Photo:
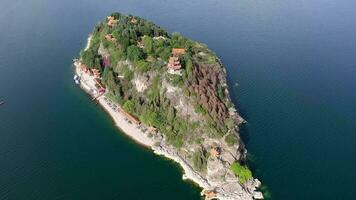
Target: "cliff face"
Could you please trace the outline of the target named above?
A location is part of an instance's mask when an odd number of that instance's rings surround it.
[[[118,13],[112,13],[106,20],[95,27],[89,48],[81,52],[80,60],[87,68],[95,68],[101,72],[101,76],[98,80],[106,87],[106,96],[121,105],[125,111],[136,117],[148,128],[158,130],[149,133],[156,144],[151,148],[158,153],[171,157],[183,166],[188,177],[199,183],[204,189],[207,198],[234,199],[248,199],[259,198],[261,194],[255,191],[260,183],[251,176],[243,177],[230,167],[235,164],[250,173],[244,165],[245,155],[245,150],[238,133],[238,124],[242,121],[230,99],[226,82],[226,71],[214,53],[203,44],[188,39],[178,34],[169,34],[151,22],[138,17],[122,15]]]
[[[197,100],[202,107],[217,121],[220,123],[224,123],[224,122],[229,116],[227,108],[225,104],[217,95],[217,90],[218,86],[226,82],[225,77],[223,70],[214,68],[210,66],[200,65],[197,63],[194,69],[194,80],[192,84],[192,88],[197,94]]]

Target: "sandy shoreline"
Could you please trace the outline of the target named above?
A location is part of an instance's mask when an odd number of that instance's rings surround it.
[[[125,134],[133,139],[137,142],[147,147],[151,147],[154,143],[152,139],[150,138],[145,134],[138,128],[137,128],[135,124],[131,124],[127,121],[125,120],[125,116],[120,113],[118,112],[120,111],[114,111],[105,101],[103,96],[98,98],[98,100],[100,104],[109,114],[113,119],[114,121],[116,126]]]
[[[122,132],[133,139],[137,142],[147,147],[152,147],[154,143],[154,141],[146,134],[139,128],[138,128],[136,124],[130,123],[126,120],[125,119],[126,117],[116,109],[113,108],[114,103],[105,100],[105,96],[101,96],[96,99],[99,103],[104,109],[112,118],[118,128],[122,130]],[[92,91],[94,91],[95,84],[92,77],[82,71],[81,71],[79,66],[75,64],[76,66],[76,74],[81,77],[80,85],[83,90],[84,90],[92,96],[94,97],[98,94]],[[117,103],[115,107],[118,107]]]

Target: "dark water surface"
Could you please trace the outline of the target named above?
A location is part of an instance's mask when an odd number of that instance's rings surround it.
[[[307,1],[281,0],[252,1],[248,0],[209,0],[183,1],[151,0],[146,1],[132,0],[85,1],[11,0],[0,0],[0,99],[6,99],[6,104],[0,107],[0,199],[28,200],[75,199],[199,199],[199,188],[182,181],[180,169],[171,162],[154,155],[121,134],[113,125],[109,116],[91,102],[88,96],[73,84],[71,62],[85,44],[88,34],[96,23],[113,11],[142,16],[154,21],[171,32],[176,31],[196,40],[206,43],[220,56],[228,70],[229,83],[234,102],[238,104],[240,112],[250,122],[244,128],[242,135],[253,158],[254,173],[269,187],[274,199],[331,199],[356,199],[355,185],[356,175],[355,143],[356,139],[356,34],[356,2],[351,0],[311,0]]]

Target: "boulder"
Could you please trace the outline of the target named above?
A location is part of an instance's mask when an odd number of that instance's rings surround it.
[[[256,199],[264,199],[262,192],[256,191],[254,191],[253,194],[253,198]]]

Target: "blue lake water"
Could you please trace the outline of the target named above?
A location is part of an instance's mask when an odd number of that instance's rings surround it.
[[[143,16],[172,32],[179,32],[188,37],[205,43],[218,54],[227,69],[231,94],[241,113],[249,122],[242,130],[242,136],[248,148],[254,173],[269,188],[273,199],[281,200],[288,199],[356,199],[355,185],[356,173],[355,145],[356,141],[356,24],[355,0],[311,0],[307,1],[277,0],[254,1],[248,0],[212,0],[180,1],[154,0],[142,1],[134,0],[78,1],[18,0],[1,0],[0,8],[0,99],[6,99],[6,104],[0,107],[0,199],[35,199],[199,199],[199,188],[181,180],[181,169],[172,162],[156,156],[120,133],[113,125],[109,116],[91,102],[87,95],[73,84],[71,62],[85,44],[88,34],[96,24],[112,11]]]

